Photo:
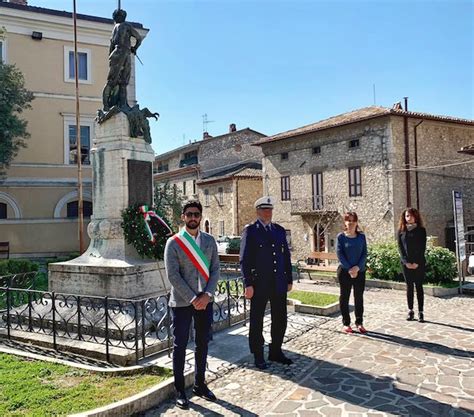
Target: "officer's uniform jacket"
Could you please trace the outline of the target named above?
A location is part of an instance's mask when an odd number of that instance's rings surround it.
[[[292,284],[292,274],[291,259],[286,237],[285,229],[277,224],[271,222],[271,231],[266,231],[261,223],[259,220],[246,226],[243,231],[240,249],[240,261],[241,271],[245,281],[245,286],[254,286],[256,290],[271,285],[280,293],[286,293],[288,284]]]

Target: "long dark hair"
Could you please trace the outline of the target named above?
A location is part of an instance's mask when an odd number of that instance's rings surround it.
[[[405,215],[407,212],[411,214],[415,219],[415,223],[420,227],[424,227],[424,224],[421,216],[419,212],[416,208],[409,207],[402,211],[399,221],[398,230],[399,232],[403,232],[406,231],[407,227],[407,223],[405,217]]]
[[[343,220],[344,218],[344,222],[349,220],[353,220],[358,223],[358,216],[356,212],[352,211],[347,211],[349,212],[344,213]],[[356,233],[358,234],[362,233],[362,230],[360,229],[358,224],[357,223],[356,229]],[[345,225],[344,226],[344,231],[347,231],[347,229]]]

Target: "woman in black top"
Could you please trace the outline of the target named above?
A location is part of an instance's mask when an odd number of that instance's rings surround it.
[[[425,275],[425,269],[426,231],[423,226],[423,222],[419,213],[415,208],[408,208],[402,212],[399,223],[398,236],[398,246],[402,265],[403,273],[407,286],[407,301],[409,310],[407,320],[414,320],[414,313],[413,309],[414,299],[414,286],[416,286],[419,316],[419,321],[424,323],[424,315],[423,310],[424,300],[423,283]]]

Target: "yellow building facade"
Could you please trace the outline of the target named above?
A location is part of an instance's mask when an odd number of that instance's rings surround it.
[[[11,257],[33,257],[65,254],[79,251],[77,208],[77,155],[76,142],[73,22],[71,13],[14,3],[0,2],[0,26],[4,32],[0,43],[1,57],[4,62],[16,65],[24,75],[26,88],[35,93],[32,108],[20,116],[28,121],[27,129],[31,136],[12,163],[5,178],[0,181],[0,241],[9,242]],[[97,110],[102,107],[102,90],[106,82],[110,36],[113,25],[113,20],[92,16],[78,15],[78,65],[80,108],[80,131],[83,163],[84,209],[85,222],[84,235],[88,245],[86,229],[92,210],[92,183],[89,152],[94,140],[94,120]],[[128,90],[129,105],[135,104],[135,83],[133,74]],[[134,24],[144,37],[147,32],[140,24]]]

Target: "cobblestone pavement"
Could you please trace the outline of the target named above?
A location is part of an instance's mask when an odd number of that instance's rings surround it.
[[[460,296],[445,298],[426,297],[425,304],[426,323],[406,322],[405,294],[401,291],[370,289],[365,292],[365,324],[369,331],[368,335],[346,335],[341,332],[342,325],[339,317],[320,320],[309,330],[285,342],[284,349],[295,362],[292,366],[273,364],[264,372],[254,368],[250,354],[208,384],[218,398],[218,403],[211,403],[195,396],[191,398],[191,409],[187,412],[177,409],[171,400],[146,413],[145,417],[160,416],[261,416],[328,416],[368,417],[397,416],[474,416],[474,328],[472,324],[474,305],[472,297]],[[301,282],[297,288],[337,293],[338,288]],[[242,350],[248,349],[247,344],[242,343]]]

